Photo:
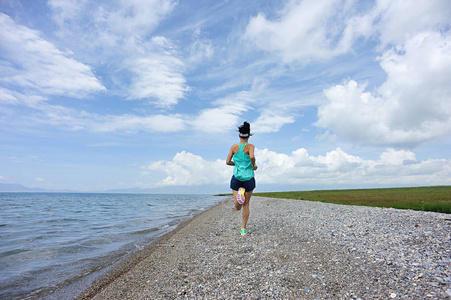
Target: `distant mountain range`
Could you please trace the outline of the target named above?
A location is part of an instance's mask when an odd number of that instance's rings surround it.
[[[46,192],[47,190],[39,188],[32,188],[26,187],[20,184],[14,184],[4,183],[0,183],[0,192]]]
[[[133,194],[217,194],[218,192],[218,188],[213,187],[209,188],[189,187],[185,187],[165,187],[149,189],[134,188],[122,189],[114,189],[102,191],[86,191],[81,193],[110,193]],[[63,190],[49,190],[38,188],[34,188],[26,187],[20,184],[0,183],[0,192],[31,192],[54,193],[79,193],[81,191]],[[223,191],[221,188],[219,191]],[[226,189],[224,192],[228,191]]]
[[[49,192],[47,193],[58,192],[76,193],[79,191],[63,190],[65,191],[57,190],[50,190],[39,188],[34,188],[26,187],[20,184],[0,183],[0,192]],[[116,189],[104,191],[98,191],[96,192],[111,193],[143,193],[150,192],[150,191],[137,188],[132,188],[128,189]]]
[[[58,192],[73,193],[77,193],[80,191],[66,190],[50,190],[39,188],[34,188],[26,187],[20,184],[0,183],[0,192],[44,192],[51,193]],[[130,189],[115,189],[103,191],[91,191],[94,193],[128,193],[132,194],[139,193],[155,193],[159,190],[151,189],[128,188]],[[161,188],[160,190],[161,193]]]

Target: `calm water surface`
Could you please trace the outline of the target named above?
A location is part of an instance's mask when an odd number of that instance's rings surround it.
[[[124,194],[84,194],[42,193],[0,193],[0,299],[25,299],[30,298],[71,299],[84,289],[113,264],[151,243],[156,238],[172,230],[183,221],[216,204],[226,198],[207,195],[146,195]]]

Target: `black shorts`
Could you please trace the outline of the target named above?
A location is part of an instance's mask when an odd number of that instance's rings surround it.
[[[230,184],[230,188],[233,190],[237,191],[240,187],[244,187],[246,192],[249,192],[254,190],[256,186],[255,178],[245,181],[241,181],[237,180],[233,175]]]

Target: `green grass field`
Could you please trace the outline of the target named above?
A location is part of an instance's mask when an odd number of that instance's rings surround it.
[[[280,192],[254,193],[254,195],[268,197],[317,201],[340,204],[351,205],[357,205],[379,207],[388,207],[402,209],[408,209],[424,211],[431,211],[451,214],[451,186],[436,186],[434,187],[394,188],[380,189],[363,189],[341,190],[296,191],[290,192]]]

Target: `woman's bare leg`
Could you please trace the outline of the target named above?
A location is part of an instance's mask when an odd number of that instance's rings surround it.
[[[245,201],[243,205],[243,209],[242,216],[243,224],[242,228],[246,228],[247,222],[249,218],[250,212],[249,205],[251,196],[253,191],[249,191],[251,192],[245,192]]]

